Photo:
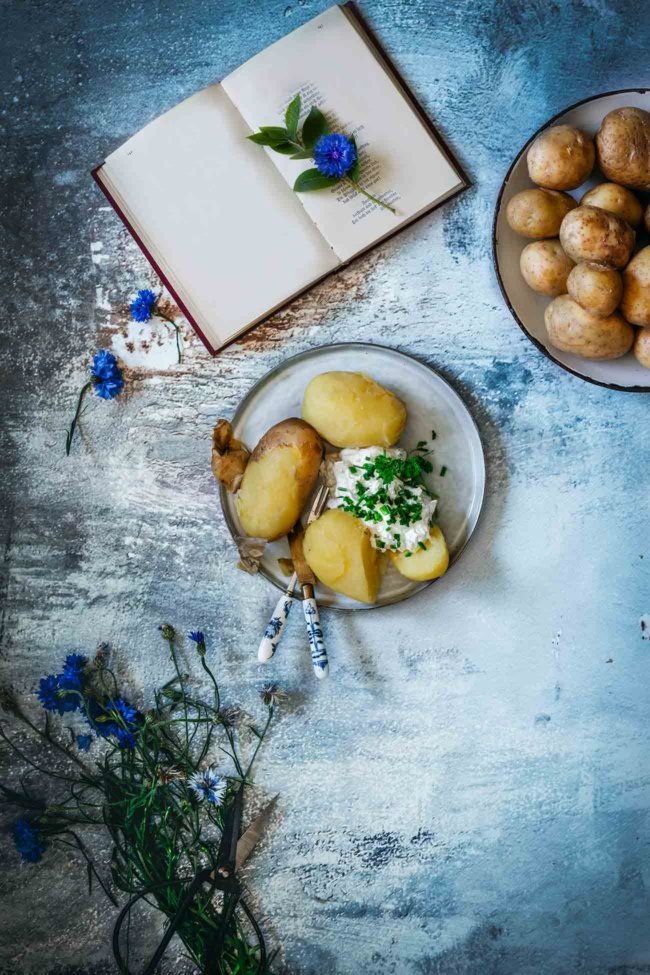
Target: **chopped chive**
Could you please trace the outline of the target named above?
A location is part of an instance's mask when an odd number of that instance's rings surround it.
[[[418,541],[418,546],[421,550],[426,551],[426,546],[421,540],[419,543]]]
[[[407,558],[412,556],[412,552],[410,551],[408,551],[404,553],[405,557]]]
[[[446,465],[443,465],[441,468],[440,472],[440,476],[443,477],[444,477],[448,469]]]

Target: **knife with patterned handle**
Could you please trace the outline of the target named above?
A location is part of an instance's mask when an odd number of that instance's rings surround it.
[[[314,595],[315,576],[304,558],[303,543],[304,532],[299,528],[291,532],[289,539],[291,554],[298,581],[301,587],[303,598],[302,604],[307,628],[312,664],[315,676],[319,679],[326,677],[329,671],[328,658],[319,617],[318,607]]]

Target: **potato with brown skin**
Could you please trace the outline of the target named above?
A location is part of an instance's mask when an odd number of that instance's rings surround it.
[[[650,369],[650,328],[640,328],[637,332],[634,343],[633,350],[635,356],[638,362],[647,369]]]
[[[246,467],[236,501],[240,523],[246,535],[269,540],[278,538],[288,533],[296,523],[316,483],[323,454],[323,443],[317,432],[307,423],[300,419],[290,418],[275,425],[263,436],[253,451]]]
[[[634,246],[635,232],[626,222],[619,217],[598,207],[587,205],[581,205],[567,214],[562,223],[560,230],[560,241],[567,255],[578,264],[585,261],[604,264],[611,267],[622,268],[628,263]]]
[[[628,322],[641,326],[650,326],[650,246],[646,246],[634,256],[623,272],[623,294],[620,311]]]
[[[538,188],[531,188],[519,192],[510,199],[506,209],[506,219],[512,230],[522,236],[533,239],[557,237],[564,216],[578,204],[569,194]]]
[[[550,342],[554,347],[587,359],[604,360],[621,357],[629,351],[634,339],[634,329],[617,313],[606,318],[597,316],[584,309],[567,294],[555,298],[548,306],[545,313],[545,325]]]
[[[587,191],[580,200],[580,205],[592,205],[617,215],[627,222],[631,227],[636,228],[640,225],[643,214],[643,208],[636,196],[627,188],[611,182],[607,182],[598,185]]]
[[[224,419],[219,419],[213,430],[212,445],[211,466],[214,477],[232,493],[236,492],[240,486],[249,457],[249,453],[245,445],[235,438],[230,422]]]
[[[650,113],[642,109],[634,107],[626,107],[612,110],[602,121],[596,139],[598,162],[601,170],[609,180],[630,187],[642,190],[650,190]]]
[[[302,406],[302,416],[326,440],[338,447],[347,447],[392,446],[400,438],[406,422],[406,408],[398,397],[365,374],[358,372],[333,371],[317,375],[309,383],[305,391]]]
[[[527,157],[528,172],[532,181],[542,187],[555,190],[569,190],[579,186],[590,176],[595,160],[595,151],[593,141],[584,131],[570,125],[558,125],[549,128],[539,134],[528,150]]]
[[[584,262],[575,266],[568,277],[567,290],[570,296],[584,308],[593,314],[602,317],[608,317],[614,312],[620,303],[623,291],[623,281],[620,272],[609,267],[591,262]]]
[[[650,232],[650,203],[646,209],[644,215],[644,224],[646,229],[649,234]]]
[[[566,293],[568,276],[574,266],[574,262],[566,255],[558,239],[536,241],[527,245],[523,250],[520,257],[520,268],[523,278],[531,289],[541,294],[555,296]]]

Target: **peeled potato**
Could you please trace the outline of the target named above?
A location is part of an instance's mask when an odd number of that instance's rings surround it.
[[[262,437],[251,455],[245,470],[236,501],[237,510],[243,530],[248,536],[272,540],[287,534],[297,522],[316,481],[323,453],[323,445],[320,437],[314,429],[302,420],[292,417],[275,425]]]
[[[632,191],[615,183],[607,182],[598,185],[585,193],[580,200],[580,205],[590,205],[599,207],[620,217],[634,228],[638,227],[642,220],[643,209],[639,201]]]
[[[441,530],[437,525],[432,525],[430,531],[430,535],[425,543],[425,549],[419,549],[408,556],[402,552],[398,553],[390,552],[390,557],[396,569],[405,577],[414,581],[427,581],[435,579],[443,575],[447,570],[449,563],[449,553],[446,541]]]
[[[567,278],[567,290],[570,296],[584,308],[596,315],[606,317],[612,314],[620,303],[623,291],[623,280],[620,273],[615,269],[591,262],[584,262],[575,266]]]
[[[650,328],[642,328],[638,330],[634,343],[633,351],[636,358],[639,363],[646,368],[650,370]]]
[[[650,326],[650,246],[646,246],[634,256],[623,272],[623,295],[621,303],[621,311],[626,320],[634,324],[642,326]]]
[[[509,200],[506,210],[506,219],[512,230],[524,237],[535,239],[557,237],[564,216],[577,205],[576,201],[568,194],[546,189],[532,188],[518,192]]]
[[[634,330],[623,318],[620,314],[613,314],[608,317],[599,317],[586,310],[567,294],[554,299],[547,307],[544,318],[547,332],[551,344],[559,349],[587,359],[602,360],[617,358],[627,353],[631,347],[634,340]]]
[[[378,446],[391,447],[400,437],[406,422],[406,409],[403,403],[393,394],[363,373],[336,371],[321,374],[312,379],[305,391],[302,407],[302,417],[325,439],[335,446],[343,448]]]
[[[307,527],[304,538],[304,553],[307,563],[320,581],[335,591],[356,600],[367,603],[375,602],[380,585],[383,562],[381,554],[372,546],[370,533],[360,520],[340,509],[331,509],[326,511],[315,521]]]
[[[523,278],[531,289],[539,293],[551,296],[556,296],[567,291],[567,280],[575,263],[566,255],[559,241],[559,239],[535,241],[527,245],[523,250],[520,257],[520,268]]]
[[[567,190],[579,187],[589,176],[595,163],[595,150],[593,142],[584,131],[569,125],[557,125],[547,129],[536,138],[527,153],[527,164],[531,180],[538,185],[552,190]]]

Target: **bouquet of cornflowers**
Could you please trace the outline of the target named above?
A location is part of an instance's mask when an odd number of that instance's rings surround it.
[[[1,800],[23,810],[11,829],[21,859],[34,864],[55,844],[71,847],[85,858],[89,887],[95,877],[109,900],[117,906],[111,886],[156,908],[171,920],[176,914],[193,879],[202,869],[216,865],[217,847],[233,795],[248,784],[252,767],[282,693],[273,685],[265,685],[260,694],[268,715],[261,729],[246,721],[239,708],[222,706],[218,684],[206,660],[206,642],[200,630],[188,634],[212,687],[212,703],[196,699],[180,666],[175,630],[167,623],[160,628],[176,673],[155,695],[154,706],[143,714],[120,694],[105,646],[100,648],[92,661],[79,654],[68,654],[60,674],[42,677],[37,695],[45,713],[44,722],[31,720],[10,691],[0,691],[0,704],[26,727],[42,748],[36,756],[20,747],[0,722],[0,736],[32,771],[48,776],[55,786],[55,802],[33,794],[25,774],[18,790],[0,784]],[[203,972],[204,953],[219,924],[220,909],[212,892],[199,893],[176,931],[192,961]],[[250,930],[235,916],[228,927],[217,972],[247,975],[270,972],[262,945],[251,945]],[[101,874],[80,835],[84,829],[106,828],[112,845],[111,880]],[[239,727],[245,724],[255,745],[246,764],[238,747]],[[232,764],[232,770],[224,774],[210,763],[214,743]],[[125,952],[115,951],[121,971],[129,972],[129,934]],[[77,727],[54,727],[54,718],[70,714]],[[53,763],[53,752],[66,761]]]

